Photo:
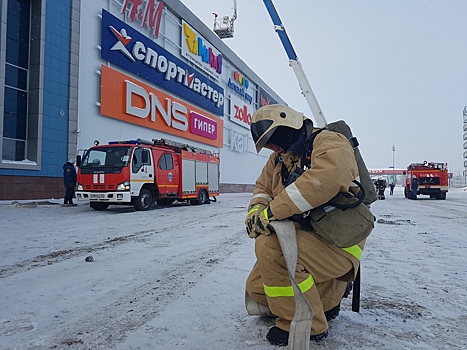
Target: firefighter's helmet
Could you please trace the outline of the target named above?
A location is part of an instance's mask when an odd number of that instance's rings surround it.
[[[263,147],[273,149],[268,142],[278,127],[284,127],[299,130],[302,128],[304,120],[307,119],[304,114],[284,105],[275,104],[261,107],[252,115],[251,132],[258,153]]]

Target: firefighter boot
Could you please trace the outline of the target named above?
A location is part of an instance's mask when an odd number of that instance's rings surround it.
[[[267,339],[271,344],[281,346],[287,346],[288,344],[289,332],[286,331],[276,326],[272,326],[274,327],[270,328],[266,336]],[[327,330],[317,335],[312,335],[310,336],[310,340],[314,341],[318,341],[317,342],[322,340],[328,336],[328,332]]]
[[[331,309],[327,311],[325,311],[325,316],[327,321],[333,320],[334,319],[339,315],[340,311],[340,302],[338,305]],[[353,286],[353,284],[352,282],[348,282],[343,296],[342,299],[345,298],[347,298],[349,296]]]

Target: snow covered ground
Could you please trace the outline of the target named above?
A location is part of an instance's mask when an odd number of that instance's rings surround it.
[[[269,344],[265,338],[268,328],[274,323],[272,318],[247,316],[244,306],[244,283],[254,262],[254,241],[247,237],[243,223],[250,194],[222,194],[217,202],[202,206],[176,205],[169,208],[158,207],[148,212],[136,212],[130,207],[111,207],[105,212],[94,211],[83,202],[76,207],[60,207],[61,200],[42,201],[34,208],[21,207],[0,201],[0,349],[181,349],[186,350],[249,349],[262,350],[279,348]],[[329,338],[310,347],[317,349],[467,349],[467,191],[451,189],[445,201],[424,198],[414,201],[405,199],[401,188],[396,188],[395,194],[373,204],[372,209],[379,222],[369,239],[362,259],[362,289],[360,313],[351,312],[351,298],[343,300],[341,315],[330,323]],[[89,256],[93,257],[92,263],[84,260]]]

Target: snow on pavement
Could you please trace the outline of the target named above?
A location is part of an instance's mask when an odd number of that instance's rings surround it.
[[[146,212],[137,212],[131,207],[111,207],[105,212],[96,212],[82,202],[76,207],[60,207],[61,200],[39,201],[35,208],[27,208],[0,201],[1,240],[0,251],[0,349],[233,349],[281,349],[270,344],[264,339],[268,329],[275,321],[269,317],[248,317],[244,307],[244,283],[254,262],[254,241],[247,237],[243,223],[251,194],[222,194],[214,204],[197,206],[178,204],[168,208],[158,207]],[[431,200],[422,196],[416,201],[404,199],[402,188],[396,188],[395,195],[373,204],[372,210],[377,218],[376,228],[368,239],[362,260],[361,313],[351,312],[351,298],[343,300],[341,315],[330,323],[329,337],[322,342],[310,344],[312,349],[466,349],[467,293],[466,263],[467,233],[467,191],[451,189],[446,200]],[[84,261],[87,256],[93,256],[93,262]]]

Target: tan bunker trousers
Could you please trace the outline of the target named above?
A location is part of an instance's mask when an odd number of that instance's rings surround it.
[[[311,331],[311,335],[319,334],[329,329],[324,313],[339,304],[346,288],[347,281],[353,281],[357,270],[364,242],[345,250],[329,245],[313,234],[297,228],[298,257],[295,278],[301,289],[311,306],[314,314]],[[288,332],[295,312],[295,303],[291,284],[286,265],[277,236],[273,234],[269,236],[260,236],[256,238],[255,249],[257,260],[246,282],[246,289],[249,295],[257,302],[264,305],[268,305],[272,313],[277,316],[276,326]]]

